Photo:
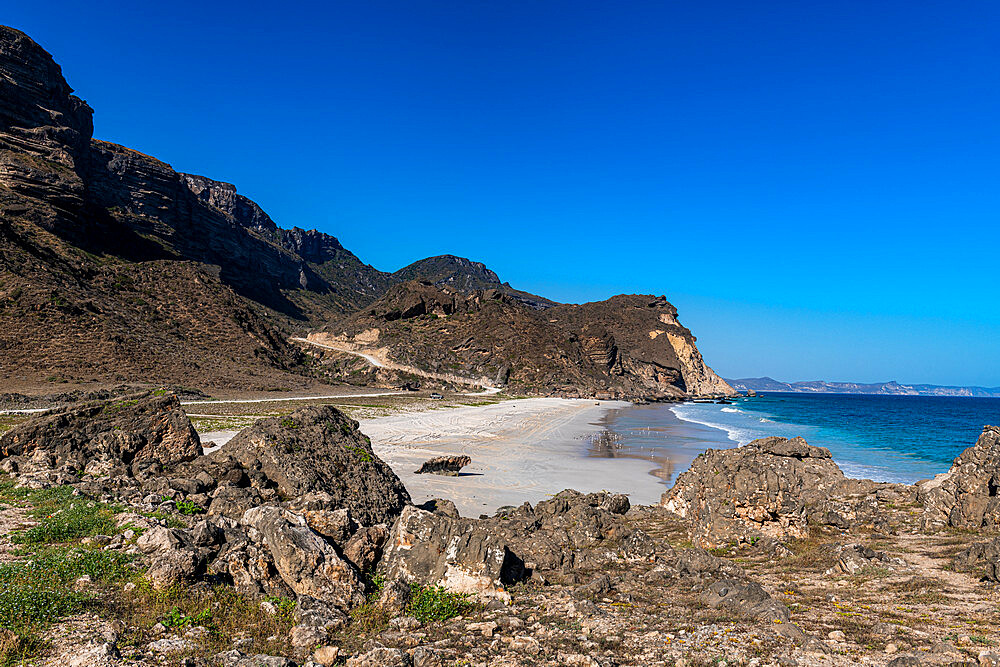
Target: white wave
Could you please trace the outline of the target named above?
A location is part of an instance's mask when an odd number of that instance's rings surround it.
[[[753,433],[745,428],[734,425],[700,418],[682,409],[685,406],[671,406],[670,409],[680,420],[698,424],[726,432],[728,438],[734,442],[741,445],[751,441],[755,437]]]
[[[721,409],[721,412],[730,413],[737,413],[742,414],[744,413],[740,410],[735,408],[727,408],[725,407]]]

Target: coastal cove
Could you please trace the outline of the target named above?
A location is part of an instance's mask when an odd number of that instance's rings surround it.
[[[735,399],[730,403],[658,403],[643,405],[619,401],[549,398],[509,399],[486,405],[436,408],[418,404],[389,415],[359,417],[361,431],[372,439],[373,448],[404,482],[416,502],[445,497],[453,500],[462,515],[474,517],[525,502],[537,503],[566,488],[627,494],[634,504],[655,504],[702,451],[730,449],[767,436],[804,437],[809,444],[829,448],[835,461],[848,476],[882,481],[912,483],[947,471],[954,457],[974,443],[984,424],[1000,422],[1000,398],[764,394],[751,399]],[[473,461],[459,476],[419,475],[414,472],[425,460],[442,455],[468,455]],[[203,440],[217,447],[234,435],[236,431],[202,433]]]

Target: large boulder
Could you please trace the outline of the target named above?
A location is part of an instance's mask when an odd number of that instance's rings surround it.
[[[282,579],[297,596],[306,596],[326,602],[345,610],[364,601],[364,587],[354,567],[339,556],[334,548],[319,535],[311,530],[303,517],[281,508],[270,506],[261,506],[247,510],[242,519],[242,524],[246,527],[251,540],[264,544],[270,552],[274,565]]]
[[[789,439],[772,437],[757,440],[738,448],[727,450],[708,450],[695,459],[690,469],[679,476],[673,488],[662,496],[661,505],[674,514],[692,521],[692,538],[702,547],[715,547],[765,536],[773,538],[806,538],[809,524],[829,525],[844,528],[863,523],[874,523],[880,520],[875,493],[888,485],[846,478],[827,449],[808,445],[802,438]]]
[[[975,445],[964,450],[954,461],[949,471],[918,485],[918,497],[924,508],[922,522],[924,530],[933,530],[948,527],[977,530],[982,528],[993,529],[1000,527],[1000,426],[985,426]]]
[[[444,501],[431,501],[420,508],[408,506],[392,530],[379,568],[389,581],[400,580],[422,584],[439,584],[452,591],[472,593],[479,597],[508,598],[503,586],[533,576],[575,584],[586,580],[612,563],[653,559],[658,551],[664,551],[646,533],[630,525],[621,516],[629,510],[628,498],[619,494],[601,493],[587,494],[566,490],[534,507],[527,503],[517,508],[500,509],[493,517],[476,520],[459,517],[450,504]]]
[[[48,458],[51,466],[93,471],[123,465],[136,469],[154,464],[169,466],[192,460],[203,453],[200,440],[175,395],[153,392],[107,401],[92,402],[48,412],[15,427],[0,437],[0,457],[20,460]]]
[[[451,592],[466,593],[482,598],[511,599],[503,586],[513,582],[520,571],[519,564],[509,550],[505,541],[493,534],[486,522],[437,514],[408,505],[392,529],[385,555],[379,567],[388,581],[400,580],[423,585],[440,585]]]
[[[260,421],[240,433],[221,448],[190,466],[206,471],[219,482],[208,512],[237,518],[246,510],[265,501],[297,500],[303,497],[322,498],[322,502],[311,505],[310,510],[347,509],[355,520],[366,526],[392,522],[410,501],[407,491],[392,469],[373,452],[370,440],[358,431],[358,423],[330,406],[300,408],[289,415]]]

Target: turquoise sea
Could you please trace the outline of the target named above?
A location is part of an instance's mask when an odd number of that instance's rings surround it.
[[[656,464],[658,474],[668,485],[689,466],[695,455],[708,448],[729,448],[772,434],[786,437],[803,436],[810,444],[827,447],[847,476],[910,483],[947,471],[953,459],[964,449],[974,444],[984,424],[1000,424],[1000,398],[982,398],[775,393],[735,400],[729,405],[695,403],[637,406],[611,412],[604,425],[610,434],[592,443],[591,454],[649,459]]]

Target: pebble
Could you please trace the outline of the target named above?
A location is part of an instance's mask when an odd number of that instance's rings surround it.
[[[898,648],[896,644],[891,643],[886,645],[885,649],[885,653],[890,654],[896,653],[898,650]]]

